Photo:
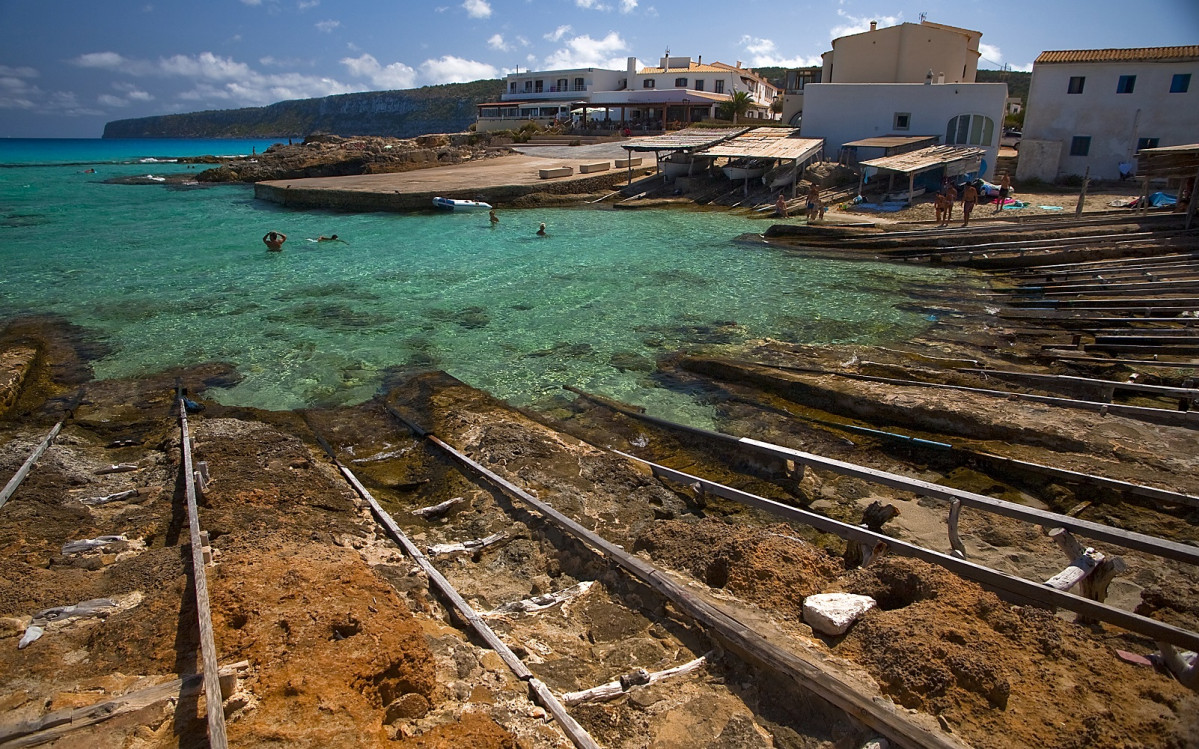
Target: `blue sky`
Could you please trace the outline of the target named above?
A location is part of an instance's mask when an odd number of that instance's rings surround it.
[[[1199,0],[1113,0],[1018,2],[1011,0],[927,0],[914,4],[865,0],[477,0],[91,0],[0,0],[0,137],[99,137],[106,121],[150,115],[263,105],[282,100],[498,77],[517,68],[549,69],[595,66],[624,68],[628,55],[652,64],[669,48],[671,53],[752,66],[817,64],[834,37],[865,30],[872,19],[882,26],[928,20],[982,31],[982,68],[1028,69],[1042,50],[1199,44]]]

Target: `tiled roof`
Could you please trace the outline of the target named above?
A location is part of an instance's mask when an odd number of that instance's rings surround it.
[[[644,74],[681,73],[722,73],[729,72],[731,68],[727,66],[706,65],[702,64],[692,63],[689,68],[679,67],[666,68],[656,67],[648,67],[642,68],[640,72]]]
[[[1072,50],[1044,51],[1035,60],[1035,64],[1074,63],[1130,62],[1144,62],[1190,60],[1199,59],[1199,45],[1119,49]]]

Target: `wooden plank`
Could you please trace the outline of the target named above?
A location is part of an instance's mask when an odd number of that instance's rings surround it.
[[[228,744],[221,691],[219,681],[219,668],[212,626],[206,571],[204,561],[192,462],[191,445],[184,397],[180,394],[178,401],[181,432],[181,445],[192,564],[203,668],[209,745],[214,749],[227,749]]]
[[[29,456],[23,464],[11,478],[0,492],[0,507],[4,506],[12,495],[27,476],[35,463],[48,448],[53,440],[59,434],[65,422],[65,418],[57,423]]]
[[[987,369],[960,368],[956,371],[999,377],[1005,379],[1024,380],[1032,382],[1044,382],[1074,384],[1092,386],[1111,387],[1117,391],[1139,392],[1164,397],[1199,397],[1199,388],[1187,388],[1153,385],[1131,382],[1123,382],[1074,376]]]
[[[673,430],[689,433],[713,440],[742,446],[785,460],[790,460],[835,473],[950,502],[956,498],[964,505],[1050,527],[1063,527],[1081,535],[1178,561],[1199,565],[1199,547],[1167,540],[1000,500],[987,496],[911,478],[744,437],[738,437],[677,423],[629,410],[620,410],[626,415]]]
[[[1125,629],[1191,649],[1199,648],[1199,633],[1192,632],[1145,617],[1009,575],[990,568],[893,538],[861,527],[848,524],[679,471],[618,451],[613,451],[650,468],[655,475],[691,485],[698,483],[708,492],[801,523],[846,539],[869,545],[885,544],[889,552],[909,556],[943,567],[988,589],[1010,599],[1067,609]]]
[[[1009,303],[1014,307],[1037,308],[1046,307],[1062,309],[1092,308],[1096,309],[1130,307],[1153,309],[1163,307],[1179,308],[1186,310],[1199,309],[1199,298],[1193,297],[1141,297],[1129,299],[1116,297],[1110,298],[1074,299],[1025,299],[1013,300]],[[1008,296],[1001,293],[994,296]]]
[[[600,537],[497,474],[484,467],[389,407],[391,413],[435,444],[461,464],[510,496],[534,508],[550,522],[584,542],[643,582],[665,595],[702,625],[716,631],[732,647],[748,655],[766,667],[791,677],[796,683],[887,736],[900,746],[913,748],[961,749],[961,745],[949,737],[933,733],[913,723],[891,706],[876,703],[866,698],[836,675],[821,669],[819,665],[772,644],[726,612],[689,594],[682,585],[665,576],[652,565]]]
[[[0,745],[8,749],[36,746],[60,739],[80,729],[106,721],[112,718],[138,711],[155,704],[173,699],[177,700],[200,692],[203,687],[204,678],[202,674],[193,674],[132,692],[89,706],[54,711],[35,719],[15,724],[0,726]],[[220,668],[219,676],[231,676],[248,667],[249,661],[243,661]]]
[[[350,470],[338,460],[331,446],[314,431],[317,440],[346,480],[371,509],[372,513],[388,534],[423,571],[431,582],[452,605],[466,623],[501,659],[520,680],[528,682],[535,701],[547,710],[578,749],[601,749],[585,730],[573,719],[549,689],[545,687],[458,592],[399,527],[394,520]]]

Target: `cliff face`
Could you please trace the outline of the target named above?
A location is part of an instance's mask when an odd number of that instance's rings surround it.
[[[409,137],[429,133],[457,132],[465,129],[476,120],[476,104],[499,99],[503,83],[497,79],[461,84],[449,84],[408,90],[346,94],[315,99],[285,101],[262,107],[210,111],[120,120],[106,123],[103,138],[213,138],[304,137],[312,133]]]

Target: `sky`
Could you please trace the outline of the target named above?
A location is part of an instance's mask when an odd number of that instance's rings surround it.
[[[596,66],[623,69],[630,55],[651,66],[666,52],[753,67],[817,65],[834,38],[867,30],[872,19],[881,27],[926,19],[982,32],[980,68],[1027,70],[1042,50],[1199,44],[1199,0],[1112,0],[1017,2],[1013,0],[921,0],[917,3],[868,0],[285,0],[0,0],[0,137],[100,137],[107,121],[144,116],[265,105],[278,101],[500,77],[517,69],[549,70]]]

